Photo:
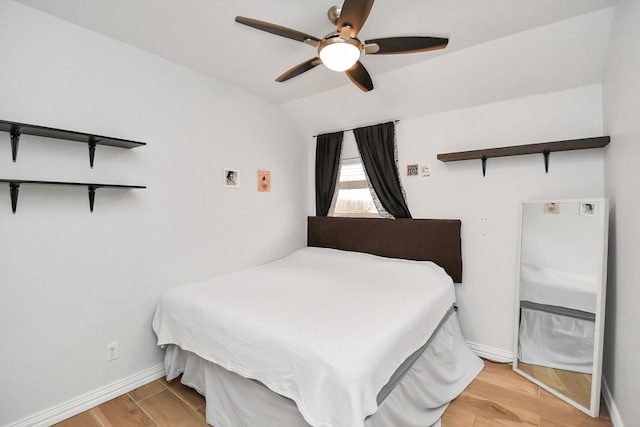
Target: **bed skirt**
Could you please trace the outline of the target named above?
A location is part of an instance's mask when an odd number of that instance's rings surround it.
[[[568,316],[536,309],[523,307],[521,311],[521,316],[519,329],[518,358],[519,362],[575,372],[589,374],[593,374],[594,339],[595,335],[595,324],[593,319],[586,319],[582,317]]]
[[[428,346],[384,400],[380,403],[377,411],[365,420],[365,427],[385,427],[394,426],[413,427],[440,426],[440,420],[450,401],[461,393],[483,368],[483,361],[470,350],[461,334],[456,313],[453,313],[436,333]],[[169,345],[166,350],[165,359],[166,379],[171,380],[182,374],[181,382],[197,391],[206,398],[206,419],[208,423],[217,427],[310,427],[298,410],[295,402],[271,391],[262,384],[229,371],[175,345]]]

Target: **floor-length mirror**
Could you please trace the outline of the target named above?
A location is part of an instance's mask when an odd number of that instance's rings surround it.
[[[605,304],[608,215],[607,199],[584,199],[522,202],[516,313],[514,370],[593,417],[599,415]]]

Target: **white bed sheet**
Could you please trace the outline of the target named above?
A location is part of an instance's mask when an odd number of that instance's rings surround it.
[[[524,301],[569,308],[595,314],[596,304],[597,277],[549,268],[523,263],[521,267],[520,299]]]
[[[454,312],[436,333],[429,345],[379,407],[376,412],[365,420],[364,427],[388,427],[392,426],[413,427],[439,426],[440,419],[450,401],[461,393],[483,368],[483,361],[470,350],[460,332],[457,317]],[[270,391],[262,385],[226,370],[176,346],[168,346],[165,358],[167,380],[171,380],[182,374],[181,381],[207,397],[206,415],[208,423],[217,427],[310,427],[301,415],[294,402]]]
[[[153,322],[159,345],[174,344],[224,368],[248,378],[257,379],[275,392],[293,400],[307,422],[316,427],[363,427],[365,418],[377,410],[376,396],[400,364],[411,354],[426,342],[455,300],[453,282],[443,269],[433,263],[384,258],[366,254],[319,248],[303,248],[284,258],[256,268],[172,289],[163,295],[157,307]]]

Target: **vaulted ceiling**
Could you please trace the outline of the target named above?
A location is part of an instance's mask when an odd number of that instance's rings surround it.
[[[335,73],[321,66],[283,83],[275,83],[275,78],[291,67],[317,55],[314,47],[238,24],[233,20],[237,14],[285,26],[320,38],[335,29],[326,17],[327,11],[338,0],[278,0],[274,1],[236,0],[231,1],[205,0],[15,0],[21,3],[162,57],[280,104],[296,105],[296,101],[320,96],[352,84],[343,73]],[[392,86],[400,77],[384,78],[391,75],[415,78],[401,70],[474,47],[480,52],[486,51],[489,42],[615,5],[615,0],[395,0],[377,0],[359,36],[363,40],[374,38],[413,35],[447,37],[451,41],[445,50],[405,55],[376,56],[368,55],[361,60],[371,75],[376,88],[371,95],[383,85]],[[485,61],[500,61],[501,52],[493,52]],[[412,83],[398,82],[399,90],[410,88]],[[596,48],[596,61],[602,61],[601,46]],[[440,74],[441,82],[449,77]],[[563,40],[556,40],[562,46]]]

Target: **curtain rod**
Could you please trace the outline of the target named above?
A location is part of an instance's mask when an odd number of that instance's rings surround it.
[[[359,126],[359,127],[348,129],[340,130],[332,132],[327,132],[325,133],[330,133],[345,132],[352,131],[355,129],[362,127],[368,127],[366,126]],[[395,124],[400,122],[399,118],[395,120],[393,120],[394,125]],[[313,136],[315,138],[322,134],[318,134]],[[385,123],[389,123],[387,122],[382,122],[380,123],[377,124]],[[368,125],[371,126],[376,126],[374,125]]]

